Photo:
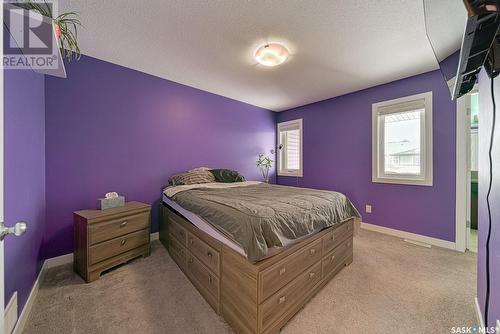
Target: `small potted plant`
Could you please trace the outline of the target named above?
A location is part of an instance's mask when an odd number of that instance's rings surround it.
[[[43,3],[29,0],[27,2],[15,4],[24,9],[36,12],[51,19],[53,24],[56,36],[60,44],[62,55],[70,62],[75,55],[75,59],[80,60],[81,54],[77,39],[78,33],[77,28],[82,26],[77,12],[71,12],[63,13],[55,17],[54,17],[51,5],[44,1]]]
[[[269,183],[269,171],[272,166],[273,160],[261,153],[261,154],[258,155],[258,159],[256,160],[256,164],[259,168],[261,171],[262,175],[264,179],[264,182]]]

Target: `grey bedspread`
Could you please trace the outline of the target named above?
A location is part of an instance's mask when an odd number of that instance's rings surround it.
[[[269,247],[280,247],[284,246],[286,240],[292,240],[313,234],[322,229],[347,220],[354,217],[360,217],[359,213],[347,197],[337,192],[266,184],[262,183],[253,185],[223,189],[213,189],[201,187],[180,192],[172,196],[173,200],[181,206],[201,217],[244,249],[250,261],[259,261],[267,256]]]

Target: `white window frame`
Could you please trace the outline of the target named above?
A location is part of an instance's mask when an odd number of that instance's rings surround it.
[[[301,119],[294,120],[283,122],[277,124],[278,148],[277,153],[277,172],[278,176],[288,176],[303,177],[303,120]],[[300,133],[299,150],[299,170],[290,170],[284,169],[281,162],[282,158],[282,152],[284,152],[281,145],[282,145],[281,131],[292,130],[294,129],[298,129]]]
[[[427,93],[418,94],[372,104],[372,182],[379,183],[386,183],[410,185],[433,186],[433,131],[432,92],[425,92]],[[421,175],[416,176],[409,174],[388,174],[384,172],[385,168],[384,149],[384,129],[383,124],[379,115],[379,108],[386,107],[396,104],[412,102],[412,101],[424,99],[425,110],[421,122],[420,130],[421,132],[421,156]]]

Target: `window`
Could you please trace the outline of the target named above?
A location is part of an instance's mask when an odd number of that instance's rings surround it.
[[[302,119],[295,120],[281,123],[278,123],[278,143],[279,147],[278,156],[278,175],[283,176],[298,176],[302,178],[303,174],[302,170],[303,162],[302,148],[303,136]]]
[[[432,186],[433,178],[432,149],[432,92],[428,92],[398,99],[372,104],[372,182],[406,184]]]

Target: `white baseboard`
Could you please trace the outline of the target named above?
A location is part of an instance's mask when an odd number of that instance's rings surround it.
[[[478,299],[479,298],[475,297],[475,309],[476,317],[478,325],[480,328],[484,328],[485,327],[484,322],[482,315],[481,310]]]
[[[44,262],[36,280],[34,283],[25,305],[19,316],[14,328],[11,334],[21,334],[25,326],[27,320],[29,316],[37,295],[38,293],[40,284],[47,269],[46,266],[46,262]]]
[[[361,228],[364,229],[381,233],[386,234],[404,239],[412,240],[417,242],[431,245],[443,248],[455,250],[455,243],[450,241],[439,239],[421,235],[403,231],[389,228],[381,226],[362,222],[361,224]]]
[[[37,295],[39,289],[39,285],[45,273],[48,269],[73,262],[73,253],[67,254],[51,258],[45,260],[34,284],[31,291],[27,301],[16,323],[12,334],[18,334],[22,333],[26,322],[28,318]],[[158,240],[159,238],[159,232],[154,232],[156,233],[151,233],[150,237],[151,241]],[[17,312],[17,297],[16,299],[16,314]],[[6,313],[9,306],[7,304]]]
[[[45,269],[48,269],[73,262],[73,253],[63,255],[59,256],[47,259],[46,259],[44,263]]]
[[[18,304],[17,297],[17,290],[12,296],[4,310],[4,316],[5,322],[4,320],[5,332],[7,334],[11,334],[13,331],[17,321]]]

